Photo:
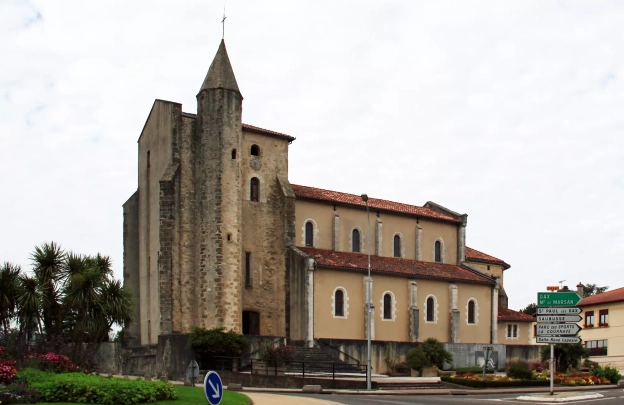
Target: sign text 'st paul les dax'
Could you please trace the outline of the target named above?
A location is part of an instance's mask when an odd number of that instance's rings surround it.
[[[537,315],[577,315],[582,313],[582,308],[576,307],[537,307]]]

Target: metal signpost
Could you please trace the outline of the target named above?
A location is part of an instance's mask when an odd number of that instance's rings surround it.
[[[190,384],[190,385],[194,387],[197,381],[199,374],[199,368],[198,364],[195,360],[191,360],[188,365],[187,370],[186,376],[187,380]]]
[[[219,405],[222,399],[223,395],[223,386],[222,381],[219,375],[214,371],[209,371],[206,375],[204,381],[204,390],[207,401],[212,405]]]
[[[571,344],[580,343],[581,339],[577,335],[581,328],[576,323],[582,320],[580,314],[583,309],[575,307],[582,299],[575,291],[556,291],[555,288],[548,287],[549,292],[539,292],[537,299],[537,322],[536,339],[537,343],[550,343],[550,395],[553,395],[554,387],[554,376],[555,372],[554,361],[554,344]]]

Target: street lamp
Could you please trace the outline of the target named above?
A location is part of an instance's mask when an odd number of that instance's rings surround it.
[[[367,194],[362,194],[361,197],[366,204],[367,218],[367,248],[368,262],[367,295],[367,301],[366,305],[367,315],[367,371],[366,378],[367,390],[371,390],[371,375],[372,371],[371,366],[371,318],[372,306],[371,299],[372,301],[371,274],[370,245],[370,220],[368,200]]]

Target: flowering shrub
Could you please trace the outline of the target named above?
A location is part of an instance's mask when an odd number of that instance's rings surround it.
[[[50,353],[34,355],[29,356],[26,358],[34,359],[38,360],[39,363],[37,368],[44,371],[51,371],[55,373],[74,372],[87,372],[76,365],[66,356],[50,352]]]
[[[7,385],[13,382],[17,373],[16,365],[16,361],[6,360],[0,360],[0,385]]]
[[[260,343],[260,349],[259,356],[261,360],[266,362],[270,365],[280,365],[287,364],[293,360],[293,355],[291,347],[282,343],[281,342],[275,345],[270,342]]]
[[[0,388],[0,404],[4,405],[9,404],[24,404],[37,403],[41,397],[35,389],[29,388],[27,384],[14,383],[9,386],[4,387]]]

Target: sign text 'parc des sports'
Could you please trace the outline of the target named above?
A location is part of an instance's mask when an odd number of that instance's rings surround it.
[[[577,334],[581,329],[578,325],[574,323],[552,324],[541,324],[537,323],[537,336],[552,335],[556,335],[573,336]]]

